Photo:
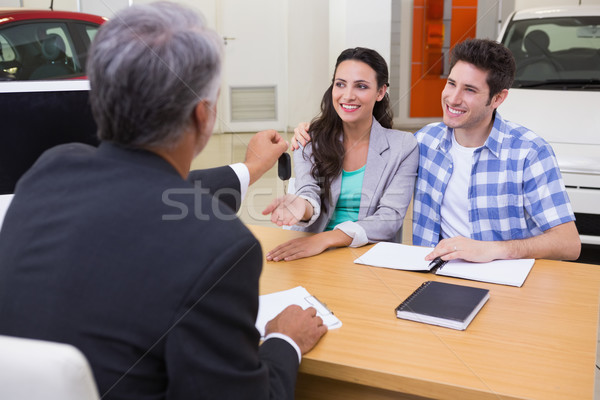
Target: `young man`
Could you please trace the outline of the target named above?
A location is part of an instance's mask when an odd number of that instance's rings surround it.
[[[506,98],[513,81],[515,72],[514,58],[507,48],[495,41],[475,39],[456,44],[452,52],[450,73],[442,95],[443,122],[426,126],[416,134],[420,152],[418,174],[413,205],[413,245],[436,247],[426,259],[441,257],[445,260],[459,258],[471,261],[482,262],[498,259],[527,258],[540,258],[573,260],[579,257],[581,245],[570,204],[553,150],[547,142],[523,126],[502,119],[496,110]],[[296,128],[292,148],[297,149],[297,141],[303,145],[310,139],[307,124],[301,124]]]
[[[203,148],[212,134],[220,80],[222,39],[189,10],[171,3],[156,3],[126,8],[101,27],[91,48],[87,66],[91,86],[90,101],[102,143],[98,148],[72,143],[47,150],[19,182],[0,234],[0,334],[70,343],[81,350],[90,362],[102,399],[293,399],[300,356],[310,350],[327,330],[314,310],[291,306],[267,324],[265,341],[259,346],[260,335],[255,327],[258,307],[258,282],[264,260],[259,242],[221,201],[209,194],[229,188],[232,193],[244,187],[230,166],[188,173],[193,159]],[[274,130],[257,133],[250,142],[244,166],[251,184],[275,163],[288,145]]]
[[[572,211],[553,150],[547,142],[523,126],[504,120],[496,110],[506,98],[514,78],[515,66],[513,56],[507,48],[495,41],[475,39],[457,44],[452,50],[450,74],[442,94],[443,122],[426,126],[416,134],[420,151],[419,169],[413,207],[413,245],[436,246],[428,258],[441,257],[446,260],[458,258],[481,262],[496,259],[531,258],[565,259],[570,260],[578,258],[581,246]]]

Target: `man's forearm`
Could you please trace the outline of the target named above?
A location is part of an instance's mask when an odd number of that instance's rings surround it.
[[[537,236],[525,239],[500,242],[493,242],[502,256],[498,258],[510,259],[527,258],[541,258],[559,260],[576,260],[579,256],[581,249],[581,242],[576,228],[574,222],[568,222],[552,228]]]

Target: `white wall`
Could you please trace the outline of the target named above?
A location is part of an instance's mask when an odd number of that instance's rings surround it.
[[[389,65],[390,61],[391,27],[391,0],[329,0],[329,63],[331,71],[333,71],[337,57],[344,49],[355,47],[366,47],[371,48],[379,52]]]
[[[0,0],[0,7],[11,7],[9,8],[17,7],[21,7],[21,1],[23,0]]]
[[[104,0],[100,1],[96,0],[54,0],[53,5],[53,10],[86,12],[87,13],[110,17],[117,11],[130,5],[130,0]],[[49,9],[51,0],[16,0],[17,3],[21,2],[23,7],[35,9]],[[4,6],[3,2],[7,0],[0,0],[0,6]],[[15,0],[8,0],[14,4]]]
[[[292,130],[300,122],[309,121],[318,114],[322,95],[331,82],[331,73],[329,66],[329,6],[327,1],[319,0],[305,0],[301,1],[289,1],[288,6],[288,93],[287,97],[288,117],[288,130]]]
[[[131,5],[129,0],[104,0],[100,1],[84,0],[79,0],[79,11],[87,13],[99,15],[104,16],[110,18],[117,12]]]
[[[509,15],[514,9],[514,4],[515,0],[478,0],[477,7],[477,18],[476,37],[496,40],[500,30],[501,24],[507,19]]]
[[[225,54],[220,108],[223,131],[242,132],[269,129],[285,130],[287,126],[288,104],[288,8],[289,2],[278,0],[219,0],[218,8],[220,12],[218,31],[224,36],[236,38],[225,47]],[[232,118],[231,89],[236,88],[251,88],[254,87],[275,88],[276,118],[236,121]]]
[[[216,2],[217,0],[169,0],[176,3],[184,5],[189,8],[203,15],[205,18],[207,25],[213,29],[217,29],[217,25],[216,21],[218,20]],[[134,4],[140,4],[151,3],[158,0],[127,0]],[[78,0],[84,2],[96,2],[99,0]]]
[[[77,11],[77,0],[54,0],[53,9],[56,10],[73,11]],[[49,9],[50,7],[51,0],[20,0],[23,6],[23,7],[37,9]],[[12,3],[16,3],[13,0]],[[4,5],[1,2],[0,5]],[[19,3],[19,1],[16,2]],[[19,6],[19,4],[16,5]]]
[[[399,112],[401,93],[400,88],[402,64],[402,51],[401,34],[403,22],[402,21],[402,10],[400,2],[392,2],[391,19],[391,39],[389,72],[390,76],[389,80],[390,86],[388,90],[392,111],[394,116],[398,116]]]

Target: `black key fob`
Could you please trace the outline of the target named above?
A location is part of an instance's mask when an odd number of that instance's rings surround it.
[[[290,179],[291,175],[291,160],[290,155],[286,152],[285,152],[279,157],[278,162],[278,175],[281,180],[286,181]]]

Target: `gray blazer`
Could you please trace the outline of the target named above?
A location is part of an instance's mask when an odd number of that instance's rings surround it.
[[[355,239],[351,246],[361,246],[368,242],[387,241],[393,240],[400,229],[408,206],[412,198],[417,171],[419,156],[417,142],[412,133],[384,128],[373,118],[367,160],[363,182],[358,221],[341,224],[337,227]],[[319,196],[320,188],[310,172],[313,164],[312,153],[312,143],[308,143],[306,147],[294,151],[294,162],[296,194],[307,199],[314,205],[318,206],[315,210],[315,214],[309,223],[301,223],[294,225],[291,229],[312,232],[322,232],[331,218],[341,190],[341,174],[333,180],[331,188],[332,205],[327,203],[327,213],[321,213]],[[363,239],[366,233],[366,240],[360,240],[361,235]]]

